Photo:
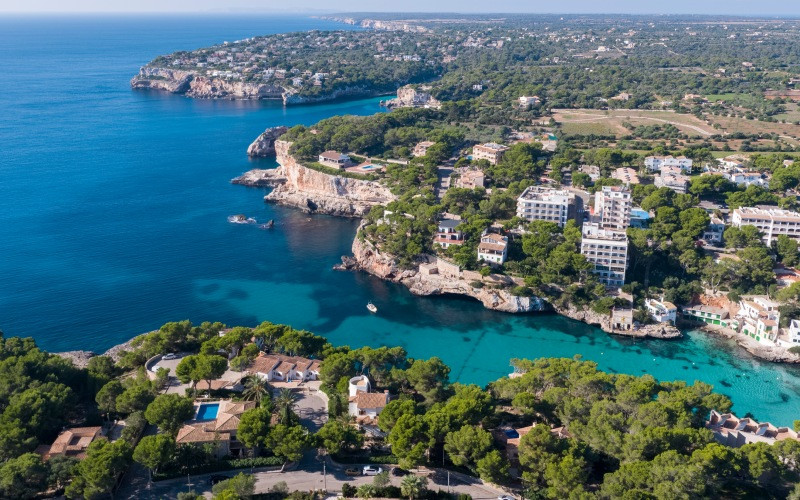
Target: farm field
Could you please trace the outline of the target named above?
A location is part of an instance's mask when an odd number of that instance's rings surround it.
[[[631,132],[622,124],[626,122],[636,125],[646,125],[671,124],[690,137],[706,137],[720,133],[703,121],[692,115],[675,113],[671,111],[633,110],[622,109],[612,110],[577,109],[553,109],[553,117],[565,134],[605,134],[626,135]]]

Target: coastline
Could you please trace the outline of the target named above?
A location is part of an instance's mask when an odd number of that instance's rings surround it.
[[[711,325],[703,323],[699,324],[684,320],[679,321],[681,326],[688,327],[712,335],[729,339],[735,341],[739,347],[748,352],[749,354],[758,359],[775,363],[794,364],[800,364],[800,355],[794,354],[785,349],[779,349],[766,346],[747,336],[728,328],[717,325]]]

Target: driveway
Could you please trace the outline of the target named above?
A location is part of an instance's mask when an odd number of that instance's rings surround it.
[[[295,383],[289,383],[293,385],[280,384],[272,384],[276,386],[274,394],[275,396],[281,388],[290,388],[297,398],[296,401],[295,411],[299,417],[302,425],[314,433],[328,421],[327,398],[322,392],[318,391],[319,383],[307,383],[299,386]]]

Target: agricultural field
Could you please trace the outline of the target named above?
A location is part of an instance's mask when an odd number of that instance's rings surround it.
[[[673,125],[688,136],[700,138],[711,136],[719,133],[712,126],[692,115],[676,113],[671,111],[634,110],[623,109],[615,110],[604,110],[582,109],[571,110],[565,109],[553,109],[553,118],[560,126],[564,134],[596,134],[625,136],[631,133],[622,123],[629,123],[635,126],[645,125]]]

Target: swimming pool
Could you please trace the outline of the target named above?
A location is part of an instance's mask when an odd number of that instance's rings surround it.
[[[195,419],[199,421],[202,420],[216,420],[219,409],[219,403],[211,403],[209,404],[200,404],[196,415]]]

